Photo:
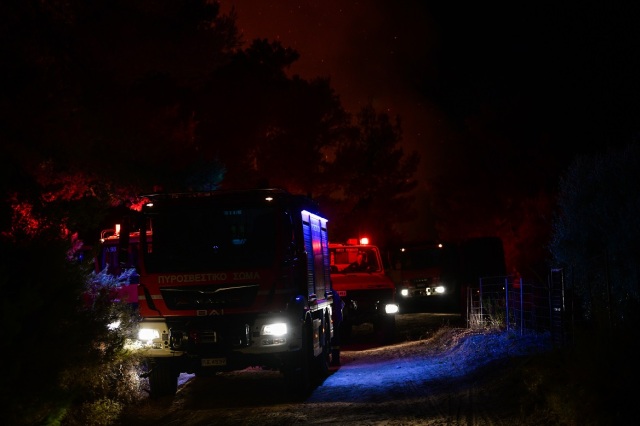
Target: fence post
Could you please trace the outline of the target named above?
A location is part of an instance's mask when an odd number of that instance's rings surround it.
[[[505,297],[505,320],[507,332],[509,331],[510,327],[510,323],[509,304],[509,295],[508,297],[509,289],[509,281],[508,277],[504,277]]]
[[[566,313],[564,287],[564,270],[561,268],[555,268],[550,270],[548,286],[549,292],[550,327],[555,343],[559,345],[564,345],[566,342],[565,329]]]
[[[525,309],[523,302],[523,284],[522,277],[520,277],[519,280],[519,286],[520,290],[519,293],[520,315],[519,321],[520,325],[520,335],[523,335],[524,331],[524,307]]]
[[[473,303],[472,299],[473,295],[472,293],[472,289],[471,285],[466,287],[467,295],[466,316],[467,328],[471,328],[472,326],[472,309]]]
[[[484,327],[484,318],[483,297],[483,281],[481,277],[479,280],[479,303],[480,309],[479,320],[482,326]]]

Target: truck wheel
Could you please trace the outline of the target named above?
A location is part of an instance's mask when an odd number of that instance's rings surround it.
[[[156,359],[151,365],[151,370],[149,374],[150,397],[155,399],[166,396],[174,396],[177,391],[177,386],[179,373],[174,366],[171,359]]]
[[[287,360],[287,365],[285,365],[283,370],[286,388],[290,393],[300,395],[306,395],[310,389],[311,383],[311,375],[313,355],[312,332],[310,324],[307,324],[303,330],[302,341],[302,348],[297,352],[290,354],[291,355]]]
[[[374,324],[374,332],[378,341],[384,344],[388,344],[393,342],[395,337],[395,315],[382,315]]]

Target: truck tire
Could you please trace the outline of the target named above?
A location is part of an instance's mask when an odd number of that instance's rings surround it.
[[[306,323],[302,335],[302,345],[300,350],[291,354],[287,359],[287,363],[284,367],[283,371],[285,383],[287,391],[295,395],[306,396],[311,387],[311,380],[313,365],[313,353],[312,330],[311,324]]]
[[[178,378],[179,374],[171,359],[156,359],[151,365],[151,369],[148,375],[150,390],[150,397],[154,399],[167,396],[174,396],[177,391]]]
[[[380,343],[385,344],[393,343],[395,336],[396,323],[395,320],[395,315],[386,315],[386,314],[379,317],[374,324],[374,331],[376,338]]]

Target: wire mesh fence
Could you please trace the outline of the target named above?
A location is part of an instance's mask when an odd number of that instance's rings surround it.
[[[564,344],[568,338],[566,297],[561,271],[552,271],[547,283],[542,284],[508,276],[481,278],[477,286],[472,286],[467,289],[467,326],[473,328],[487,328],[496,327],[523,334],[529,332],[548,332],[552,334],[555,344]]]

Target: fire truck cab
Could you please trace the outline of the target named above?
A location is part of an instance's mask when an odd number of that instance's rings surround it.
[[[145,196],[148,200],[131,231],[122,230],[119,235],[138,236],[127,241],[120,240],[120,251],[131,250],[135,244],[140,277],[137,287],[138,312],[141,318],[137,335],[132,337],[128,347],[139,352],[147,363],[151,397],[157,397],[175,394],[179,373],[206,375],[220,371],[238,370],[253,366],[282,371],[288,389],[304,393],[319,379],[328,374],[328,362],[333,334],[332,316],[333,298],[330,275],[327,223],[312,200],[277,189],[252,190],[175,194],[156,194]]]
[[[451,267],[447,264],[451,262],[450,248],[440,243],[404,246],[398,250],[396,267],[392,275],[398,282],[398,291],[401,298],[406,299],[422,297],[446,297],[453,292],[453,287],[450,282],[444,279],[443,273]]]
[[[331,267],[331,278],[333,286],[344,302],[343,319],[341,330],[343,338],[348,339],[354,326],[366,323],[372,323],[377,339],[384,343],[388,343],[393,340],[395,333],[395,316],[399,310],[395,298],[395,284],[386,274],[378,247],[369,243],[367,238],[359,240],[355,239],[348,240],[346,244],[334,243],[329,244]]]

